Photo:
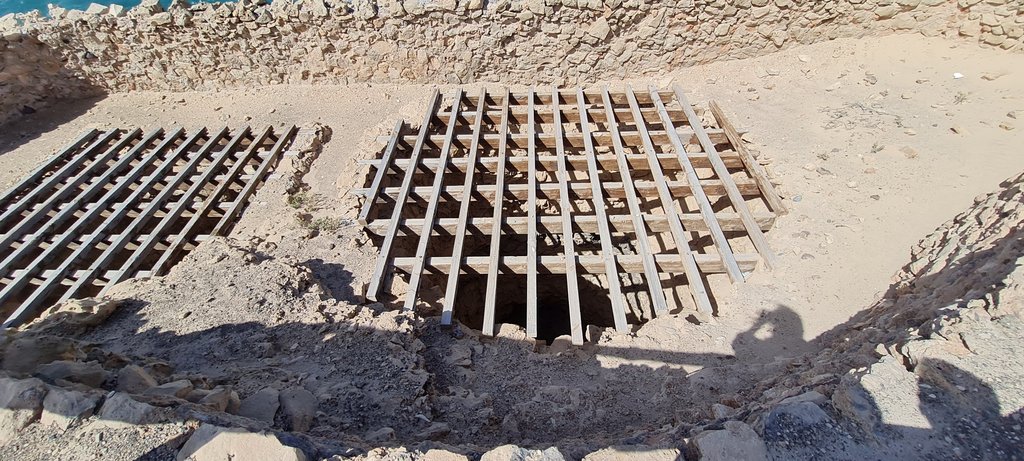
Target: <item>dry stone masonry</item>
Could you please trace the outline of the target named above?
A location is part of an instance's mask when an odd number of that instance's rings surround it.
[[[574,84],[646,74],[722,59],[736,59],[769,53],[784,47],[832,39],[895,33],[959,36],[990,46],[1019,50],[1024,32],[1024,3],[1020,0],[667,0],[354,0],[350,1],[280,0],[267,4],[245,0],[236,3],[188,5],[184,0],[177,0],[165,11],[156,0],[147,0],[133,9],[95,4],[85,11],[52,8],[47,19],[36,13],[0,17],[0,122],[31,109],[36,101],[103,91],[156,90],[195,90],[266,84],[376,82],[466,83],[473,81]]]

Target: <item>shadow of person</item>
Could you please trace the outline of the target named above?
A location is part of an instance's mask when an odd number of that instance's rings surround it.
[[[926,358],[914,368],[918,376],[918,405],[921,412],[927,419],[932,429],[916,438],[935,442],[936,453],[949,453],[952,458],[978,460],[1024,460],[1024,408],[1012,408],[1012,405],[1002,404],[993,387],[972,374],[944,360]],[[904,428],[898,428],[903,434],[908,431]],[[1012,383],[992,383],[1005,386]]]
[[[800,316],[789,306],[779,304],[775,310],[761,312],[759,319],[748,329],[734,338],[732,346],[738,359],[743,360],[769,361],[779,357],[790,357],[812,351],[812,344],[803,339],[803,325]]]

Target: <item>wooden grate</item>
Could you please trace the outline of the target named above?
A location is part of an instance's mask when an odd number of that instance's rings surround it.
[[[255,133],[247,127],[233,132],[225,128],[216,132],[157,129],[145,134],[140,130],[89,130],[4,194],[0,200],[0,239],[0,305],[7,318],[3,327],[16,326],[34,317],[43,308],[57,301],[105,294],[113,285],[131,277],[161,275],[203,239],[226,234],[255,191],[274,168],[296,131],[294,127],[276,133],[271,127]]]
[[[355,192],[366,196],[358,218],[369,233],[381,238],[380,253],[367,290],[367,299],[377,300],[392,269],[408,274],[409,286],[404,299],[405,309],[415,306],[424,272],[445,276],[441,323],[450,324],[462,274],[487,276],[482,329],[485,334],[494,334],[498,274],[526,276],[526,328],[529,336],[538,337],[538,274],[565,274],[570,333],[574,343],[583,343],[583,332],[578,281],[581,276],[602,278],[607,289],[616,330],[628,330],[622,277],[641,276],[656,315],[668,313],[667,285],[684,275],[698,318],[707,319],[714,314],[704,275],[722,272],[737,283],[761,261],[770,268],[776,261],[764,235],[785,208],[764,171],[745,148],[737,131],[714,102],[709,105],[714,124],[705,125],[680,89],[612,92],[605,88],[599,91],[569,90],[477,92],[469,95],[459,88],[448,98],[435,91],[423,120],[416,131],[399,121],[379,159],[367,161],[373,167],[369,187]],[[466,248],[466,238],[490,243]],[[623,251],[622,239],[635,251]]]

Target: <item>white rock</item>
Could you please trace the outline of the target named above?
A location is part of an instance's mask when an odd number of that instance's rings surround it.
[[[100,396],[96,394],[91,394],[54,387],[48,392],[43,402],[43,410],[40,422],[44,425],[58,428],[63,430],[68,428],[75,422],[88,417],[92,415],[99,401]]]
[[[195,431],[177,455],[176,461],[212,461],[237,460],[255,460],[262,459],[280,461],[306,461],[307,457],[300,449],[283,445],[274,435],[262,432],[258,433],[249,432],[239,428],[226,428],[208,424],[204,424]]]
[[[704,431],[696,436],[690,441],[690,445],[700,461],[731,461],[735,460],[754,461],[767,461],[768,457],[766,448],[764,443],[754,430],[744,423],[737,421],[729,421],[724,424],[725,428],[721,430]]]

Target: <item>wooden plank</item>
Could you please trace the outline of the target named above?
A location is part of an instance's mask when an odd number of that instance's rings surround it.
[[[711,197],[725,196],[727,192],[724,182],[718,179],[700,180],[703,191]],[[592,199],[592,190],[588,184],[574,183],[567,185],[572,197],[578,199]],[[734,182],[745,196],[760,197],[760,190],[754,180],[743,180]],[[536,190],[546,198],[552,200],[560,199],[561,191],[557,184],[543,183]],[[604,182],[604,189],[610,198],[624,198],[626,193],[622,182]],[[675,194],[683,196],[693,194],[688,180],[666,182],[671,191]],[[512,184],[507,187],[507,192],[520,201],[529,197],[529,185]],[[463,194],[462,186],[454,185],[441,188],[443,200],[460,200]],[[645,195],[657,193],[657,184],[653,181],[639,181],[632,185],[635,190]],[[429,199],[433,194],[433,190],[429,185],[412,188],[410,199]],[[492,199],[495,195],[495,187],[491,185],[479,185],[475,191],[481,198]],[[397,188],[385,188],[384,193],[389,196],[397,195],[401,190]],[[361,195],[365,193],[365,189],[353,189],[349,193]]]
[[[618,159],[620,173],[624,187],[625,194],[632,221],[644,276],[646,281],[655,311],[660,312],[667,311],[667,303],[654,257],[640,208],[629,167],[626,162],[622,141],[618,131],[619,122],[613,112],[613,102],[606,85],[602,92],[602,100],[608,114],[608,128],[612,137],[615,153]],[[617,259],[620,266],[624,266],[623,259],[626,255],[620,255]]]
[[[713,99],[709,104],[712,114],[729,139],[732,146],[745,167],[758,185],[771,210],[780,216],[789,213],[778,193],[769,178],[766,170],[753,156],[746,147],[740,134],[719,106]],[[723,151],[718,151],[725,165],[730,166]]]
[[[744,281],[744,276],[733,258],[733,252],[715,217],[715,212],[704,189],[700,187],[693,187],[693,194],[697,202],[699,210],[709,225],[712,239],[725,264],[731,281],[735,283]],[[673,147],[679,157],[679,161],[684,167],[688,180],[696,184],[697,174],[687,157],[687,153],[681,141],[676,137],[672,137]],[[662,124],[670,131],[675,128],[673,122],[668,117],[657,91],[652,88],[650,93],[654,98],[654,102],[662,117]],[[696,130],[702,129],[700,119],[693,119],[690,123],[697,123],[691,127]],[[722,182],[727,182],[726,178],[721,178]],[[715,149],[712,144],[711,149]]]
[[[469,219],[468,226],[472,234],[490,235],[500,228],[504,234],[527,233],[528,218],[524,216],[504,217],[500,225],[490,218],[479,217]],[[746,231],[738,214],[726,211],[715,213],[723,232]],[[699,213],[683,213],[678,216],[684,227],[690,231],[708,232],[709,228]],[[613,233],[635,234],[631,215],[608,215]],[[665,215],[657,214],[642,214],[641,218],[652,232],[670,232],[669,221]],[[597,216],[576,216],[573,223],[578,232],[600,233]],[[439,235],[455,235],[458,222],[457,218],[438,218],[432,231]],[[415,235],[423,225],[423,220],[419,218],[403,218],[400,222],[398,234],[404,236]],[[539,219],[539,231],[554,234],[560,230],[560,217],[544,216]],[[753,214],[762,230],[770,230],[777,218],[774,213],[765,212]],[[390,220],[377,220],[370,223],[365,229],[371,234],[382,235],[390,225]]]
[[[528,257],[520,256],[501,256],[498,267],[502,275],[528,275]],[[677,254],[666,254],[650,255],[650,259],[654,262],[656,271],[663,273],[683,273],[684,269]],[[646,257],[641,255],[618,255],[617,259],[622,273],[639,274],[646,272],[644,266]],[[463,259],[460,273],[474,275],[482,275],[488,270],[489,256],[469,256]],[[696,254],[695,259],[702,273],[713,274],[724,272],[725,268],[719,255],[707,254]],[[539,256],[538,261],[538,273],[560,275],[565,271],[564,257],[559,256]],[[587,274],[600,275],[604,273],[604,261],[600,255],[578,255],[578,268]],[[430,257],[425,260],[424,269],[439,274],[447,274],[452,272],[451,259],[447,257]],[[743,270],[753,270],[761,258],[754,253],[736,253],[736,260]],[[414,257],[399,257],[393,259],[394,268],[407,272],[414,264]]]
[[[90,160],[95,153],[114,139],[120,134],[120,130],[111,130],[95,141],[49,176],[45,178],[43,182],[29,192],[22,195],[20,199],[12,205],[8,206],[0,216],[0,228],[11,228],[13,219],[21,219],[21,214],[34,204],[39,195],[48,196],[52,194],[51,189],[59,188],[61,183],[70,176],[81,166]],[[5,201],[10,197],[5,196]],[[136,130],[139,134],[142,130]]]
[[[689,288],[698,312],[702,317],[702,321],[710,321],[713,315],[713,308],[694,256],[688,237],[687,232],[678,216],[676,200],[672,195],[664,179],[664,175],[657,161],[655,150],[648,137],[642,135],[644,150],[648,153],[652,175],[656,180],[658,188],[658,195],[663,209],[668,218],[671,234],[676,246],[676,250],[684,270]],[[629,86],[627,94],[633,114],[635,120],[640,120],[639,108],[633,89]],[[646,123],[641,121],[637,125],[642,134],[646,132]],[[719,223],[712,213],[712,222],[708,221],[708,227],[712,228]],[[655,312],[661,316],[668,312]],[[706,221],[708,216],[704,215]]]
[[[228,172],[227,179],[218,183],[215,189],[204,198],[189,220],[185,224],[182,229],[172,240],[167,250],[163,251],[160,257],[151,270],[155,275],[164,275],[171,262],[193,231],[198,222],[205,217],[207,213],[228,189],[229,185],[232,185],[245,166],[246,168],[272,132],[272,128],[268,126],[258,135],[254,137],[250,144],[233,163]],[[268,157],[273,154],[267,153]]]
[[[513,106],[518,105],[527,105],[530,100],[529,92],[513,92],[511,96],[511,103]],[[560,98],[567,104],[577,104],[577,95],[575,90],[566,89],[558,92]],[[612,106],[619,105],[623,106],[629,103],[625,94],[615,93],[610,95]],[[551,104],[552,96],[547,94],[539,93],[535,95],[536,101],[543,106]],[[584,90],[585,96],[592,100],[603,97],[601,90]],[[648,95],[642,94],[638,96],[638,101],[642,104],[647,104],[652,103]],[[666,90],[659,93],[665,96],[671,96],[671,91]],[[477,102],[475,97],[470,96],[468,103],[475,103]]]
[[[158,129],[151,132],[139,142],[125,155],[121,151],[134,136],[126,137],[105,153],[101,160],[91,165],[88,170],[67,183],[58,192],[16,225],[0,242],[0,248],[9,248],[13,242],[31,232],[23,245],[8,253],[0,263],[0,275],[6,274],[13,270],[17,262],[28,253],[30,249],[35,249],[63,224],[74,217],[74,213],[80,209],[95,195],[100,193],[125,168],[156,138],[164,132]],[[76,192],[67,205],[63,207],[52,217],[48,217],[48,212],[56,208],[55,202],[69,195]],[[108,168],[107,161],[119,156],[118,161]],[[80,191],[79,186],[87,184],[85,191]],[[38,227],[34,227],[38,221],[44,221]],[[0,300],[6,299],[1,293]],[[10,284],[4,291],[12,287]]]
[[[43,281],[32,295],[23,301],[16,311],[5,322],[5,326],[16,326],[38,314],[49,295],[62,286],[62,282],[74,265],[79,263],[90,252],[96,249],[108,233],[112,232],[127,213],[139,200],[145,194],[150,193],[154,184],[158,183],[168,169],[178,161],[184,154],[207,130],[202,129],[185,139],[177,149],[165,160],[134,190],[124,199],[113,206],[113,210],[100,225],[93,227],[91,233],[75,236],[74,240],[77,245],[72,254],[66,257],[57,268],[46,272]],[[181,136],[184,130],[179,128],[154,150],[154,154],[164,151]],[[106,205],[116,200],[116,196],[123,192],[123,188],[113,190],[97,202]],[[128,185],[139,179],[145,168],[140,168],[126,178],[122,186]],[[101,211],[105,206],[93,208]],[[83,221],[87,221],[89,217],[83,217]],[[70,243],[64,243],[70,248]]]
[[[681,170],[682,166],[678,164],[678,157],[673,153],[659,153],[658,158],[664,171],[672,171]],[[602,170],[613,172],[617,170],[618,165],[616,155],[612,154],[599,154],[594,157]],[[627,163],[633,171],[648,170],[649,166],[646,155],[640,154],[626,154]],[[745,168],[745,164],[735,151],[719,151],[720,156],[729,168]],[[688,157],[694,166],[710,168],[711,164],[704,152],[688,153]],[[546,169],[552,170],[557,167],[557,155],[538,155],[537,163]],[[527,160],[525,156],[512,156],[508,158],[509,165],[519,172],[527,169]],[[498,163],[496,158],[480,158],[478,167],[485,171],[493,173],[496,169]],[[570,167],[581,170],[587,168],[586,158],[571,156],[566,159]],[[385,174],[396,175],[400,174],[408,164],[408,159],[394,159],[393,168]],[[450,167],[453,171],[464,172],[467,161],[464,157],[451,159]],[[421,162],[422,167],[428,170],[437,170],[437,159],[429,158]],[[359,164],[379,168],[381,164],[381,159],[358,160]],[[587,144],[584,140],[584,149]],[[600,133],[591,133],[595,135]]]
[[[366,199],[363,204],[357,220],[360,224],[365,226],[372,217],[371,214],[374,209],[381,186],[384,178],[391,169],[395,156],[397,142],[404,128],[404,121],[399,120],[394,127],[390,140],[383,152],[381,159],[381,165],[377,167],[376,173],[371,185]]]
[[[100,198],[99,203],[106,203],[112,201],[125,190],[132,185],[171,143],[172,139],[167,139],[143,158],[135,159],[159,136],[163,134],[163,129],[155,129],[137,144],[114,165],[108,169],[82,194],[78,196],[76,200],[88,201],[106,185],[112,185]],[[15,279],[0,290],[0,305],[6,305],[17,294],[21,293],[28,283],[48,262],[57,259],[59,253],[65,251],[69,243],[78,238],[92,222],[106,207],[96,207],[75,219],[74,213],[81,206],[71,206],[57,214],[49,223],[62,223],[67,220],[72,220],[67,229],[56,235],[46,248],[24,267],[27,272]],[[19,324],[30,318],[29,307],[44,300],[35,295],[30,295],[8,318],[3,325],[8,326]],[[45,231],[41,230],[35,233],[37,237],[13,253],[22,253],[29,248],[37,249]],[[133,160],[140,160],[125,176],[120,176],[124,168],[130,165]],[[4,275],[13,267],[4,264]],[[183,130],[179,129],[172,137],[177,138]],[[47,285],[43,285],[32,291],[37,292]],[[7,260],[17,260],[13,254]],[[54,284],[55,279],[46,281]]]
[[[586,104],[582,108],[578,103],[563,106],[561,119],[567,123],[580,123],[584,115],[593,122],[601,123],[607,122],[607,115],[601,105],[593,104]],[[525,123],[527,113],[526,106],[510,106],[510,123],[516,125]],[[553,123],[553,111],[542,107],[537,110],[536,121],[540,123]],[[647,122],[658,122],[659,116],[654,108],[643,108],[642,112]],[[475,121],[478,111],[466,111],[461,113],[466,119]],[[493,115],[499,112],[493,108],[483,111],[484,118],[493,120]],[[616,115],[629,113],[629,108],[615,108]],[[675,117],[684,117],[682,111],[671,114]],[[447,112],[443,111],[438,115],[443,117],[448,116]]]
[[[471,192],[463,195],[461,201],[458,222],[452,256],[452,266],[459,267],[463,256],[463,249],[469,216],[469,210],[472,199],[472,189],[474,185],[476,171],[475,167],[479,152],[478,139],[474,139],[468,153],[470,167],[466,170],[463,189]],[[450,325],[452,317],[455,299],[457,295],[459,274],[455,273],[448,275],[445,297],[442,308],[441,321],[442,325]],[[477,108],[478,113],[486,109],[486,89],[481,88]],[[479,137],[482,125],[482,118],[478,117],[474,123],[473,130],[475,138]],[[458,114],[458,101],[455,102],[450,118],[454,123]],[[426,225],[426,219],[424,219],[427,234],[433,234],[428,230],[433,228],[433,220],[428,228]]]
[[[53,155],[42,164],[35,169],[19,182],[10,187],[4,194],[0,195],[0,206],[14,201],[19,194],[27,194],[33,192],[31,191],[42,184],[36,184],[48,173],[52,170],[58,168],[61,163],[72,159],[77,156],[72,155],[80,150],[83,145],[96,138],[100,131],[96,129],[90,129]]]
[[[158,242],[166,236],[167,231],[172,224],[177,221],[184,210],[193,206],[195,198],[209,183],[209,177],[213,176],[223,165],[229,156],[236,152],[239,144],[249,135],[251,129],[247,126],[242,128],[226,147],[214,156],[213,161],[203,167],[203,176],[192,185],[179,199],[170,210],[158,223],[149,237],[140,244],[116,272],[116,276],[109,280],[108,284],[101,290],[100,295],[105,295],[111,287],[128,278]]]
[[[488,336],[494,336],[495,311],[496,307],[498,266],[500,258],[500,247],[503,223],[503,209],[506,173],[506,157],[510,91],[505,87],[502,102],[502,112],[499,130],[500,139],[497,154],[497,167],[493,216],[490,222],[492,228],[489,252],[488,273],[485,295],[485,303],[482,333]],[[526,225],[522,230],[526,231]]]
[[[210,234],[221,236],[226,234],[226,230],[246,205],[249,199],[263,179],[272,164],[277,163],[286,144],[290,142],[298,129],[293,125],[280,134],[274,145],[265,156],[262,162],[253,175],[238,177],[247,181],[245,186],[234,199],[233,205],[222,217]]]
[[[527,337],[536,338],[538,333],[538,298],[537,275],[538,252],[537,243],[537,168],[535,106],[534,102],[536,98],[535,89],[530,87],[527,104],[528,108],[528,121],[527,126],[528,144],[527,148],[528,164],[528,185],[527,206],[528,222],[527,245]]]
[[[560,202],[559,207],[562,220],[562,232],[563,252],[566,268],[571,340],[574,345],[583,345],[583,329],[579,293],[577,269],[577,257],[574,246],[572,218],[572,207],[567,190],[567,184],[570,180],[565,160],[565,153],[563,141],[563,130],[559,97],[557,87],[553,87],[551,104],[554,117],[553,125],[556,138],[556,151],[559,158],[558,163],[557,178],[560,191]],[[595,197],[600,197],[600,190]]]
[[[704,132],[701,122],[679,86],[673,86],[677,101],[686,114],[689,122],[696,132],[703,148],[708,154],[716,174],[725,184],[729,200],[740,215],[744,223],[749,236],[756,248],[763,258],[766,266],[771,269],[778,266],[778,261],[776,256],[769,246],[767,239],[755,221],[743,196],[738,189],[728,169],[717,155],[714,144]],[[665,111],[663,102],[657,97],[655,103],[662,115],[663,119],[667,119],[667,111]],[[651,88],[652,95],[656,95],[656,89]]]
[[[623,333],[628,332],[629,328],[626,319],[620,280],[615,256],[605,202],[603,196],[603,190],[592,142],[590,138],[592,134],[588,112],[585,107],[587,100],[581,88],[577,92],[577,104],[580,115],[580,124],[584,137],[586,147],[584,153],[587,159],[587,170],[592,188],[593,204],[600,237],[601,253],[605,262],[605,274],[609,288],[614,324],[616,330]],[[578,223],[580,216],[573,220]]]
[[[33,209],[25,216],[12,223],[3,224],[8,230],[0,240],[0,248],[8,247],[16,239],[28,233],[40,221],[47,218],[47,214],[54,209],[63,201],[73,194],[77,197],[80,192],[79,187],[104,171],[109,171],[107,163],[116,157],[129,144],[142,134],[141,129],[136,129],[121,139],[108,149],[98,158],[73,176],[65,178],[69,181],[63,183],[57,191],[47,195],[47,199]],[[19,202],[16,206],[7,211],[13,212],[19,208],[24,210],[28,203],[23,205]],[[19,218],[20,210],[9,218]],[[72,169],[66,172],[60,174],[71,174]],[[76,199],[69,199],[73,204]]]
[[[506,139],[510,147],[516,149],[527,149],[530,139],[527,134],[519,133],[512,133],[507,135]],[[554,149],[555,137],[550,133],[536,133],[534,141],[537,148]],[[576,148],[584,148],[584,141],[582,135],[578,133],[567,133],[563,139],[567,145]],[[606,133],[594,133],[592,140],[598,147],[612,147],[612,137]],[[668,145],[670,141],[670,134],[664,131],[652,130],[650,134],[653,141],[660,145]],[[460,147],[468,146],[473,137],[470,133],[456,133],[453,137],[453,142]],[[639,131],[620,131],[622,141],[631,144],[639,143]],[[497,134],[489,133],[481,136],[481,142],[488,146],[495,146],[500,139]],[[729,142],[724,132],[720,130],[712,130],[708,133],[714,141],[720,143]],[[432,146],[442,145],[444,139],[443,135],[431,135],[428,140]],[[690,130],[683,130],[678,136],[697,142],[695,133]],[[411,135],[404,135],[399,140],[407,145],[415,138]],[[427,151],[437,151],[431,147]],[[382,142],[387,142],[387,137]]]
[[[194,169],[216,148],[219,143],[228,133],[228,128],[223,128],[219,133],[209,138],[195,154],[189,158],[188,162],[169,180],[155,197],[149,200],[144,209],[135,216],[119,235],[110,237],[110,243],[103,251],[99,257],[95,258],[83,275],[77,275],[73,284],[60,298],[59,302],[67,301],[84,286],[91,283],[122,249],[126,247],[133,239],[140,238],[143,243],[158,237],[154,231],[148,236],[141,236],[137,235],[150,219],[157,217],[157,211],[163,208],[165,202],[171,198],[178,188],[191,174]],[[115,280],[118,270],[106,272],[105,280]],[[240,142],[244,135],[241,131],[229,145],[235,142]],[[198,183],[201,178],[193,178],[189,182]],[[183,195],[178,201],[189,199]],[[108,282],[107,287],[114,285]]]
[[[412,182],[419,164],[424,144],[436,111],[440,102],[440,93],[435,89],[432,94],[425,117],[420,127],[410,159],[410,166],[405,169],[402,185],[393,209],[390,221],[393,226],[386,232],[374,269],[368,284],[367,292],[365,296],[369,301],[378,301],[380,290],[384,281],[397,230],[397,226],[409,194]]]
[[[415,258],[416,264],[410,273],[410,279],[404,305],[405,310],[414,310],[422,275],[423,264],[428,248],[431,235],[430,229],[433,227],[438,205],[440,203],[438,191],[443,187],[444,176],[447,171],[447,162],[451,152],[452,144],[452,137],[455,127],[458,123],[458,112],[463,102],[463,92],[461,88],[455,90],[452,102],[452,114],[448,120],[444,145],[441,151],[440,167],[435,174],[432,188],[434,192],[430,198],[424,216],[424,227],[420,233]]]

